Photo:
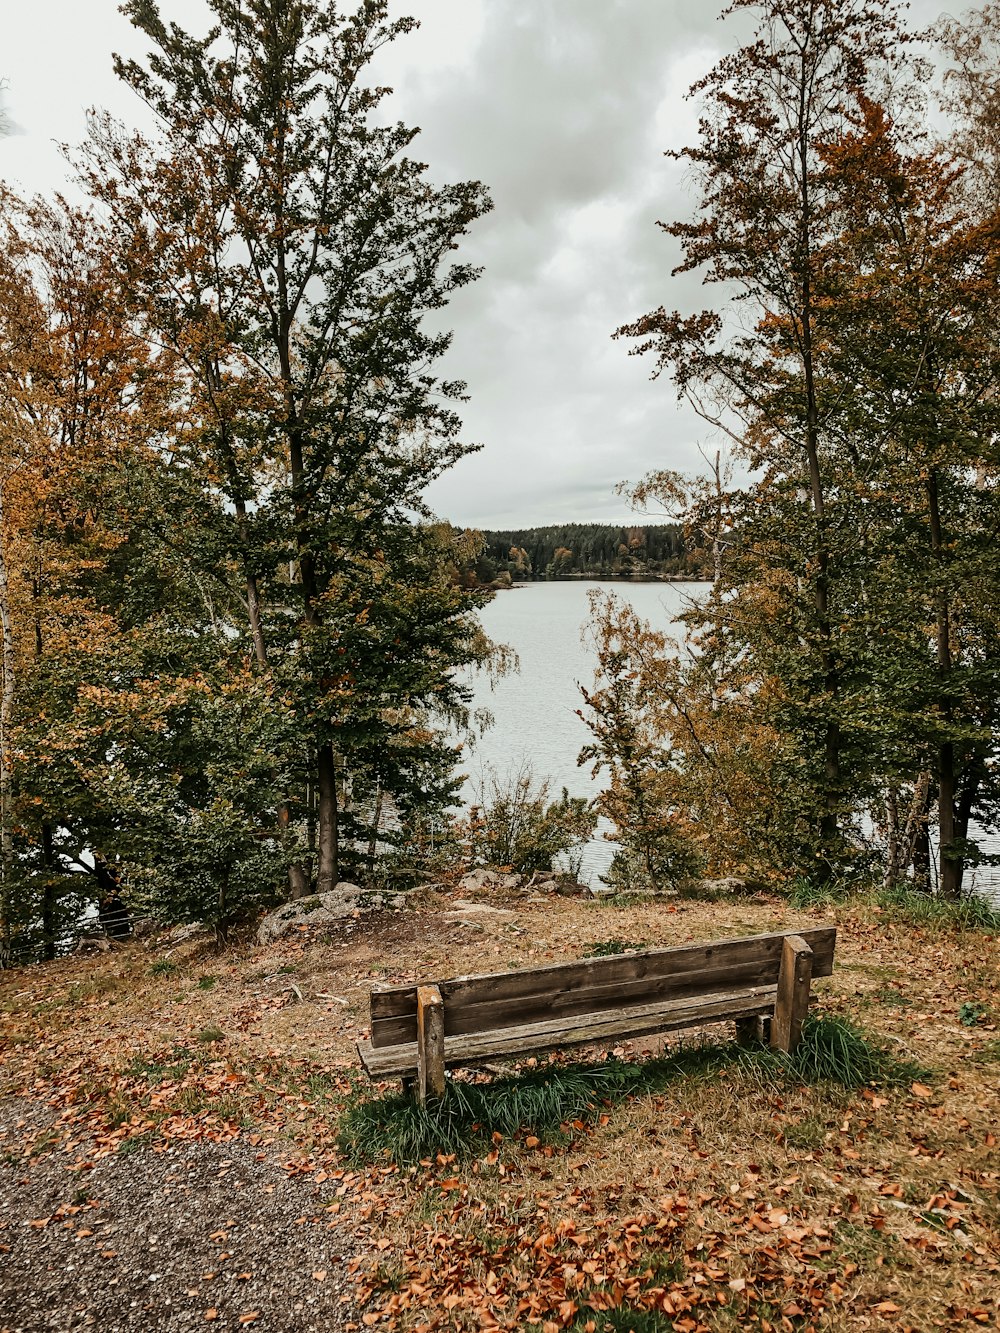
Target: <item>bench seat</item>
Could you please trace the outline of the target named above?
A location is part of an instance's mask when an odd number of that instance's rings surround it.
[[[482,1060],[523,1055],[575,1045],[596,1044],[693,1027],[714,1022],[772,1015],[775,1005],[777,986],[769,986],[722,992],[678,1001],[674,1000],[540,1022],[481,1033],[466,1033],[444,1037],[444,1063],[446,1067],[466,1066]],[[373,1047],[370,1041],[361,1041],[356,1045],[364,1068],[371,1078],[415,1077],[418,1070],[418,1046],[415,1042],[380,1048]]]

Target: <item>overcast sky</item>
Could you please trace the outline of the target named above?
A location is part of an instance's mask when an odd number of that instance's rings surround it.
[[[662,153],[692,140],[696,115],[683,93],[738,36],[732,25],[716,22],[721,0],[415,0],[398,11],[417,14],[422,28],[384,54],[378,79],[395,87],[395,113],[424,131],[417,148],[437,180],[478,178],[490,186],[496,209],[476,227],[467,251],[487,271],[451,307],[456,340],[447,371],[468,381],[471,400],[465,407],[466,437],[483,447],[436,484],[429,498],[439,515],[463,526],[510,527],[569,521],[636,521],[614,487],[655,468],[697,469],[699,445],[715,447],[706,427],[676,403],[670,384],[649,382],[649,365],[610,337],[616,326],[661,304],[683,308],[700,303],[696,279],[670,279],[676,251],[654,222],[689,215],[692,206],[681,173]],[[102,106],[132,124],[141,119],[139,106],[111,71],[111,52],[141,55],[144,49],[112,0],[35,0],[5,8],[0,68],[9,85],[4,101],[18,132],[0,142],[0,174],[24,193],[60,188],[67,172],[55,144],[82,140],[87,106]],[[202,0],[160,0],[163,15],[197,32],[205,24]],[[937,16],[937,0],[916,0],[911,11],[917,23]]]

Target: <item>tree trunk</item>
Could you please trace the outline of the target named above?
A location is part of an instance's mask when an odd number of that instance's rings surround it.
[[[825,710],[833,709],[839,690],[839,675],[832,649],[828,598],[830,551],[827,543],[825,501],[819,450],[819,416],[813,335],[814,294],[812,288],[812,227],[813,223],[810,166],[809,162],[810,132],[806,107],[810,84],[806,53],[803,49],[798,114],[798,160],[801,216],[800,237],[801,292],[800,296],[801,350],[806,396],[805,450],[812,510],[816,521],[817,543],[816,556],[817,572],[813,581],[813,597],[821,646],[820,653],[824,678]],[[839,818],[841,774],[841,737],[837,720],[828,714],[824,728],[823,752],[824,786],[820,825],[822,858],[821,873],[825,879],[832,878],[841,853]]]
[[[11,914],[13,907],[14,854],[13,849],[13,779],[12,734],[15,698],[15,673],[14,646],[5,538],[3,483],[0,483],[0,673],[3,679],[0,694],[0,933],[0,954],[5,962],[9,954],[11,937]]]
[[[913,794],[903,827],[900,834],[898,858],[898,875],[901,880],[912,866],[914,870],[914,881],[919,883],[925,891],[929,888],[929,868],[927,861],[929,854],[927,823],[932,798],[931,789],[931,772],[925,771],[918,776],[914,784]]]
[[[898,790],[895,786],[890,786],[886,794],[885,807],[886,829],[886,850],[883,886],[889,889],[893,888],[898,881],[900,874],[901,847]]]
[[[41,826],[42,860],[44,875],[41,910],[42,922],[43,956],[45,960],[50,961],[56,958],[58,897],[54,880],[57,870],[52,825],[44,820]]]
[[[956,848],[955,808],[958,761],[953,742],[949,739],[940,744],[938,756],[938,808],[940,893],[946,898],[958,898],[961,893],[964,863]],[[951,720],[950,678],[952,659],[950,628],[950,605],[947,589],[940,589],[935,596],[936,632],[936,648],[941,714],[946,724]],[[936,554],[939,573],[944,557],[943,529],[940,512],[937,474],[932,468],[927,481],[927,491],[932,551]]]
[[[956,793],[955,754],[953,744],[948,742],[940,747],[940,762],[938,804],[940,873],[940,893],[947,898],[958,898],[961,893],[964,865],[964,860],[955,854],[956,827],[955,797]]]
[[[332,890],[339,880],[338,851],[338,807],[335,758],[332,744],[324,743],[317,748],[317,767],[318,825],[316,891],[320,893]]]

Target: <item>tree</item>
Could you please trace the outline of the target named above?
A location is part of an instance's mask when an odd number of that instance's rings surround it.
[[[83,170],[88,186],[113,218],[121,270],[135,328],[173,359],[181,407],[169,449],[172,490],[161,512],[162,538],[197,577],[219,586],[223,603],[240,605],[248,653],[297,721],[285,768],[290,780],[275,815],[290,853],[290,892],[305,892],[314,854],[314,887],[329,890],[340,876],[344,796],[385,790],[411,809],[431,765],[440,775],[428,784],[430,804],[448,799],[451,747],[428,718],[461,712],[465,696],[454,669],[478,653],[471,596],[437,573],[444,560],[436,533],[413,519],[427,516],[422,489],[466,452],[455,407],[464,387],[436,373],[451,336],[431,326],[452,293],[477,275],[452,255],[467,227],[490,206],[480,184],[432,187],[421,164],[406,155],[417,131],[380,121],[386,89],[372,85],[367,70],[380,48],[413,29],[409,18],[390,22],[383,0],[368,0],[346,16],[325,0],[210,0],[215,27],[202,39],[165,23],[154,0],[130,0],[125,12],[155,47],[146,65],[119,59],[118,72],[153,109],[160,128],[155,141],[129,134],[104,117],[96,120]]]
[[[941,892],[953,897],[961,891],[970,819],[977,807],[985,814],[996,804],[991,785],[1000,679],[1000,591],[996,566],[998,430],[996,317],[1000,275],[1000,212],[987,210],[971,219],[966,210],[968,172],[941,150],[905,147],[899,127],[873,102],[855,132],[828,148],[831,184],[838,191],[841,232],[822,257],[829,375],[854,389],[851,403],[835,415],[843,442],[841,472],[859,499],[862,583],[856,589],[857,614],[869,640],[863,662],[874,692],[870,729],[884,747],[890,798],[901,773],[918,789],[925,770],[936,778]]]
[[[921,87],[891,6],[765,5],[757,42],[696,85],[709,101],[700,147],[689,151],[705,188],[700,220],[668,227],[685,246],[683,269],[702,265],[754,310],[755,322],[737,329],[732,311],[686,318],[660,310],[628,328],[701,410],[735,438],[737,455],[758,472],[741,490],[706,481],[692,490],[671,473],[654,474],[637,492],[682,508],[690,529],[713,538],[717,579],[710,598],[687,618],[697,661],[677,674],[661,735],[686,718],[699,743],[681,766],[680,796],[695,807],[704,770],[730,773],[717,821],[729,825],[736,771],[757,783],[764,808],[785,807],[784,867],[814,877],[865,864],[868,819],[885,831],[884,870],[890,882],[913,864],[928,815],[930,782],[936,785],[943,892],[960,892],[971,812],[991,812],[995,704],[1000,688],[993,547],[995,530],[997,223],[988,209],[971,221],[965,208],[967,174],[920,133]],[[768,773],[755,739],[771,734],[774,758]],[[759,849],[776,848],[743,805]],[[746,745],[726,745],[735,720]]]
[[[818,821],[816,864],[820,873],[833,874],[847,854],[841,822],[854,785],[849,759],[852,707],[845,690],[837,598],[839,524],[824,441],[826,417],[835,401],[822,380],[817,256],[835,228],[823,149],[852,125],[871,82],[898,68],[903,37],[893,4],[851,0],[793,0],[791,4],[738,0],[726,13],[753,10],[760,18],[753,42],[723,60],[691,90],[703,103],[699,142],[675,155],[690,163],[702,191],[697,220],[660,225],[683,246],[679,272],[702,270],[706,282],[722,286],[720,308],[690,316],[660,308],[618,331],[639,340],[636,352],[656,352],[656,375],[666,372],[703,417],[731,434],[746,462],[764,471],[766,485],[781,492],[796,551],[794,624],[789,622],[798,660],[785,723],[798,730],[804,781],[814,794]]]
[[[26,206],[7,191],[0,196],[0,375],[4,387],[0,415],[0,618],[3,628],[2,776],[4,927],[8,935],[17,922],[39,924],[43,952],[52,957],[60,917],[91,895],[79,889],[79,871],[93,884],[103,841],[93,821],[84,818],[84,784],[58,744],[72,716],[78,682],[104,670],[118,628],[100,593],[101,573],[121,542],[111,476],[157,422],[159,389],[144,352],[117,316],[110,298],[115,283],[101,252],[99,227],[88,214],[63,204]],[[99,857],[88,866],[78,859],[84,846]]]

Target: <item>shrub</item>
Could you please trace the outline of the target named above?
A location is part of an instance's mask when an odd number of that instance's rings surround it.
[[[557,801],[549,801],[550,790],[548,781],[535,783],[530,767],[524,766],[503,784],[491,769],[480,791],[479,815],[471,820],[470,837],[472,860],[495,866],[508,866],[520,873],[553,870],[559,862],[572,874],[579,876],[583,851],[595,831],[598,816],[586,798],[570,797],[565,787]]]

